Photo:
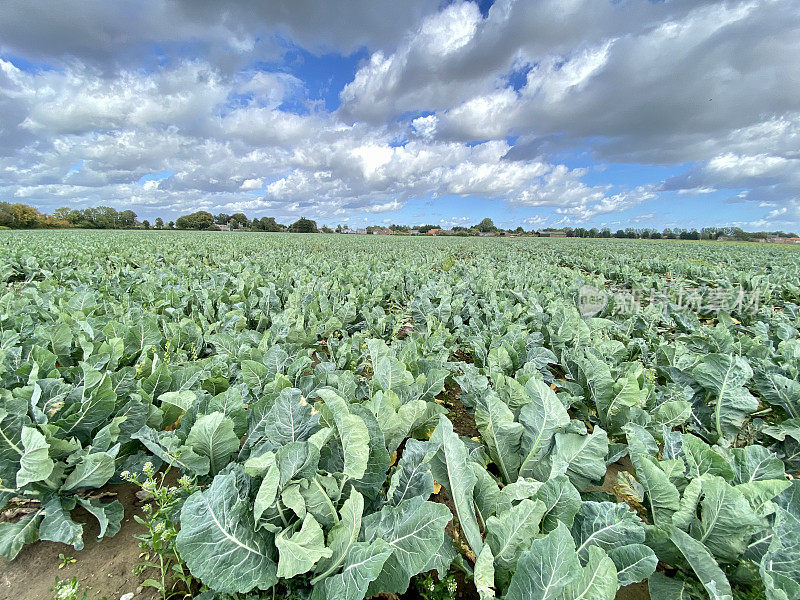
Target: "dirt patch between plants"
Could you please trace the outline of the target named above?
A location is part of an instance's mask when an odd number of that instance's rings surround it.
[[[149,600],[156,596],[149,587],[137,594],[136,591],[148,574],[135,575],[131,572],[137,562],[140,551],[137,540],[133,536],[144,532],[144,528],[134,521],[133,514],[141,514],[140,503],[134,494],[138,488],[131,485],[110,486],[106,489],[117,493],[117,498],[124,506],[125,514],[120,531],[113,537],[97,541],[99,529],[96,519],[82,510],[74,510],[73,517],[76,521],[84,523],[84,548],[80,551],[61,543],[38,541],[24,547],[15,560],[10,562],[0,557],[0,600],[53,600],[52,590],[56,577],[68,580],[74,576],[78,577],[82,589],[89,588],[87,600],[101,599],[104,595],[110,600],[116,600],[126,593],[135,593],[134,600]],[[59,569],[61,562],[59,554],[75,558],[76,562]]]
[[[460,400],[460,396],[462,391],[460,387],[457,383],[448,381],[442,393],[437,396],[437,401],[441,403],[449,411],[447,416],[453,425],[453,429],[458,435],[471,438],[479,436],[474,417],[465,407]]]

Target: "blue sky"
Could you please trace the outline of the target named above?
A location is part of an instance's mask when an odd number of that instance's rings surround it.
[[[231,1],[222,16],[212,1],[148,0],[136,3],[67,0],[56,6],[44,0],[9,0],[0,23],[0,200],[32,203],[43,210],[104,204],[135,211],[142,218],[173,218],[194,210],[274,216],[285,223],[305,215],[321,223],[470,225],[489,215],[501,226],[680,227],[735,225],[747,229],[800,230],[800,51],[796,42],[800,16],[790,0],[692,2],[524,0],[434,3],[424,0],[396,3],[355,0],[344,8],[315,0],[253,4],[245,0]]]

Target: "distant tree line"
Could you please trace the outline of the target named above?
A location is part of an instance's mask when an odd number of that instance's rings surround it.
[[[50,228],[134,229],[229,230],[269,232],[310,233],[342,233],[353,232],[348,226],[339,225],[334,229],[324,225],[318,226],[316,221],[302,217],[288,226],[277,222],[274,217],[250,218],[243,213],[220,213],[216,215],[206,211],[197,211],[165,223],[161,217],[156,218],[152,224],[146,219],[139,221],[135,212],[129,209],[119,211],[113,207],[103,206],[83,209],[57,208],[51,215],[39,212],[35,207],[20,203],[0,202],[0,228],[23,229]],[[756,241],[774,237],[798,237],[796,232],[772,231],[748,232],[736,227],[707,227],[699,229],[667,228],[660,231],[652,228],[627,228],[614,231],[607,227],[603,228],[566,227],[558,230],[551,228],[526,231],[520,226],[513,229],[498,228],[491,218],[485,218],[470,227],[454,226],[444,232],[441,226],[429,224],[415,226],[392,224],[387,227],[372,225],[363,228],[369,234],[385,230],[397,234],[426,234],[434,230],[456,236],[487,235],[551,235],[555,233],[562,237],[637,239],[729,240],[742,241]]]

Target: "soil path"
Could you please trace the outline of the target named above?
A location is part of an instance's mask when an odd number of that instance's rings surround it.
[[[137,589],[148,574],[135,575],[131,572],[137,562],[140,551],[137,540],[132,536],[143,533],[143,528],[133,520],[133,514],[140,514],[140,504],[135,495],[136,488],[130,485],[109,486],[108,491],[114,491],[126,510],[120,531],[112,538],[97,541],[98,527],[97,521],[84,511],[74,510],[74,520],[85,523],[84,532],[85,547],[79,552],[71,546],[59,543],[39,541],[24,547],[16,559],[10,562],[0,557],[0,600],[53,600],[54,596],[52,590],[56,577],[68,580],[75,576],[79,579],[82,590],[88,588],[87,600],[98,600],[105,596],[110,600],[117,600],[126,593],[134,593],[135,600],[149,600],[155,596],[150,587],[136,594]],[[61,562],[59,554],[75,558],[76,562],[59,569]]]

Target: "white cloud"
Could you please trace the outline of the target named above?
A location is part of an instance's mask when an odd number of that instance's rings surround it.
[[[143,0],[134,11],[117,2],[7,0],[0,28],[0,171],[0,195],[25,199],[41,206],[111,204],[138,207],[149,216],[200,208],[246,210],[286,217],[302,214],[319,218],[397,211],[414,199],[468,196],[501,201],[506,205],[549,209],[561,220],[584,221],[651,202],[663,191],[693,196],[729,189],[732,201],[750,203],[766,221],[800,220],[800,48],[795,40],[800,17],[793,0],[696,0],[604,2],[593,0],[497,0],[484,17],[475,3],[457,2],[442,6],[420,0],[387,4],[359,0],[345,7],[316,0],[262,2],[235,0],[221,17],[216,3],[197,0]],[[339,95],[343,106],[332,113],[308,93],[306,82],[282,68],[281,57],[293,44],[316,53],[365,49],[368,55]],[[688,165],[682,175],[642,185],[614,185],[590,169],[569,168],[561,152],[578,149],[597,160],[630,164]],[[174,174],[138,185],[139,178],[164,171]]]
[[[258,190],[262,188],[263,184],[263,178],[252,178],[250,179],[245,179],[238,188],[242,190],[247,191]]]

